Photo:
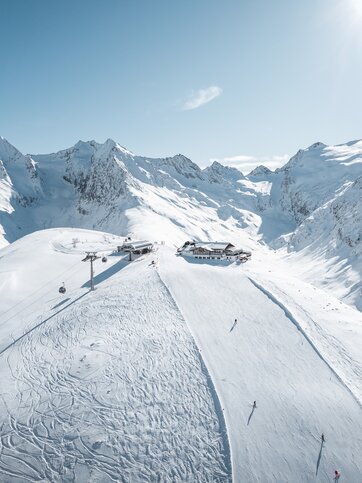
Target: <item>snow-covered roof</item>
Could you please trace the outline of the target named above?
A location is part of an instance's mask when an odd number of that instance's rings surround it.
[[[225,250],[228,248],[234,248],[234,245],[229,242],[194,242],[196,243],[191,243],[182,248],[182,251],[192,251],[196,249],[197,248],[202,248],[209,251],[218,250]]]
[[[127,243],[126,243],[122,246],[125,248],[127,247],[135,250],[144,248],[149,247],[153,245],[153,243],[149,241],[144,240],[142,241],[134,241]]]
[[[228,247],[232,247],[235,246],[228,242],[197,242],[199,243],[195,243],[195,247],[200,248],[204,248],[210,250],[224,250]]]

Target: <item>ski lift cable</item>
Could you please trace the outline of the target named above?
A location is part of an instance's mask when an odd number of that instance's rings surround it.
[[[52,287],[43,293],[37,298],[32,302],[17,312],[1,322],[2,324],[7,322],[17,316],[23,312],[27,309],[28,309],[37,302],[43,297],[50,293],[54,291],[54,288]],[[49,311],[52,309],[49,309],[45,311]],[[57,299],[60,297],[56,297]]]
[[[69,278],[74,270],[74,267],[78,266],[78,262],[62,272],[62,273],[51,279],[45,284],[40,287],[35,291],[31,294],[24,298],[20,303],[22,303],[49,284],[49,283],[59,278],[69,271],[71,271],[65,278],[65,280],[69,279]],[[15,313],[4,320],[0,319],[0,323],[2,324],[7,322],[23,312],[43,297],[55,289],[52,287],[44,293],[43,293],[32,302],[19,310]],[[4,314],[8,313],[11,309],[12,311],[14,307],[8,309]],[[49,301],[59,298],[56,297]]]
[[[16,338],[12,337],[13,341],[0,351],[0,356],[4,353],[10,348],[12,347],[18,342],[35,330],[41,326],[51,318],[55,317],[57,315],[61,312],[62,312],[67,308],[72,305],[87,294],[87,292],[82,294],[82,295],[71,302],[66,306],[48,318],[44,320],[42,320],[34,326],[27,329],[23,333],[23,334]],[[45,314],[43,314],[39,317],[43,318]]]
[[[79,266],[79,262],[76,263],[56,276],[49,280],[44,284],[33,292],[24,298],[14,306],[5,311],[2,315],[4,315],[10,312],[15,308],[20,305],[25,301],[32,297],[38,292],[43,289],[47,286],[52,282],[57,279],[64,276],[67,272],[72,271],[73,271],[76,266]],[[11,316],[4,320],[1,320],[1,323],[4,323],[11,319],[32,305],[41,298],[44,294],[41,295],[41,296],[37,298],[30,304],[21,309]],[[53,290],[53,287],[45,292],[46,294]],[[69,278],[70,274],[65,278]]]
[[[34,295],[45,287],[51,282],[61,277],[67,272],[71,270],[76,266],[78,265],[78,261],[77,263],[73,265],[55,277],[51,279],[48,280],[48,281],[33,292],[25,297],[19,302],[14,306],[10,308],[1,314],[3,315],[11,311],[17,306],[22,303],[29,298],[34,296]]]
[[[79,262],[76,263],[48,281],[36,290],[30,294],[20,301],[17,305],[12,307],[3,313],[2,315],[6,314],[13,310],[16,306],[20,305],[25,301],[34,296],[38,292],[55,280],[58,279],[68,272],[70,271],[69,275],[65,276],[65,280],[69,279],[72,272],[75,271],[75,267],[77,267]],[[32,302],[19,310],[4,320],[0,320],[1,324],[5,323],[17,316],[30,307],[41,298],[45,295],[53,291],[55,289],[51,288],[44,293],[43,293]],[[53,300],[58,298],[56,296]]]

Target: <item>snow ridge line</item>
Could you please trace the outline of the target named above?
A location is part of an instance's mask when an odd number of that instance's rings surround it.
[[[44,320],[43,320],[14,340],[4,348],[0,350],[0,356],[5,353],[8,349],[12,347],[21,340],[35,330],[63,311],[68,308],[89,293],[90,292],[86,292],[81,295],[77,298],[72,301],[67,305],[55,313],[51,315]]]
[[[334,368],[326,359],[309,336],[302,327],[295,316],[292,313],[274,294],[253,279],[249,276],[247,276],[250,282],[258,289],[263,293],[275,304],[281,309],[289,320],[293,323],[313,349],[320,359],[324,362],[339,381],[345,387],[355,400],[362,410],[362,402],[359,398],[348,385],[342,377],[338,374]]]
[[[224,445],[225,451],[224,457],[226,466],[228,469],[231,476],[230,483],[233,481],[233,472],[231,451],[231,447],[228,435],[227,427],[223,412],[222,406],[210,373],[202,356],[195,338],[186,320],[171,291],[162,278],[157,267],[156,269],[157,274],[165,289],[170,296],[173,303],[185,322],[187,327],[194,342],[197,354],[200,362],[201,368],[206,378],[209,389],[214,403],[216,414],[218,418],[220,427],[220,431]]]

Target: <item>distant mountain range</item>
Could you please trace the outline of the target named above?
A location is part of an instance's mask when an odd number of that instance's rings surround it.
[[[118,234],[132,234],[136,237],[159,239],[178,245],[188,239],[242,241],[247,244],[258,242],[292,255],[315,257],[316,265],[327,271],[329,278],[342,277],[346,288],[344,296],[358,305],[361,298],[362,250],[362,140],[329,147],[319,142],[299,151],[282,168],[272,171],[261,165],[246,176],[238,170],[215,162],[204,170],[181,154],[167,158],[152,158],[137,156],[110,139],[103,144],[80,141],[70,148],[49,155],[23,155],[4,138],[0,138],[0,247],[36,230],[53,227],[78,227],[103,230]]]

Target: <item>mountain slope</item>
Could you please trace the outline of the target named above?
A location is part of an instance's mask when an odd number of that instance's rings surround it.
[[[21,481],[76,481],[80,483],[122,481],[209,481],[230,481],[231,473],[228,442],[225,433],[223,417],[217,409],[218,402],[209,386],[209,376],[200,360],[199,352],[175,303],[147,258],[130,264],[121,256],[109,256],[107,264],[96,262],[95,292],[88,292],[89,265],[82,262],[84,250],[100,249],[107,254],[118,242],[112,235],[80,230],[46,230],[28,236],[9,246],[0,261],[0,284],[10,297],[0,299],[0,373],[2,384],[0,403],[0,480],[13,483]],[[67,291],[65,296],[58,294],[59,280],[65,280]],[[41,254],[37,271],[33,271],[34,253]]]
[[[152,159],[135,155],[109,138],[103,145],[93,141],[79,142],[71,148],[53,154],[24,156],[2,138],[0,145],[0,229],[3,234],[3,245],[35,230],[52,227],[73,226],[109,231],[116,234],[130,234],[140,238],[162,239],[176,245],[183,243],[185,239],[226,240],[253,248],[258,241],[288,254],[289,259],[296,263],[305,255],[317,258],[322,269],[314,273],[316,285],[326,269],[331,281],[335,275],[333,259],[349,267],[337,278],[339,286],[346,283],[352,289],[338,292],[350,302],[361,306],[360,284],[362,279],[360,244],[362,233],[360,218],[362,207],[358,180],[362,175],[362,140],[336,146],[328,146],[318,142],[298,152],[285,166],[273,172],[262,167],[245,176],[236,169],[223,166],[216,162],[203,170],[182,154],[173,157]]]
[[[335,468],[340,469],[346,481],[357,482],[362,470],[359,455],[362,431],[360,413],[362,361],[358,345],[362,337],[361,314],[330,297],[324,300],[316,290],[291,277],[289,268],[273,253],[260,246],[253,252],[253,261],[245,265],[200,263],[175,256],[175,250],[159,244],[155,253],[141,257],[130,263],[121,255],[111,253],[120,240],[115,235],[78,229],[39,230],[0,250],[0,288],[8,297],[0,297],[0,374],[3,388],[0,400],[0,479],[11,483],[21,481],[67,481],[108,483],[112,481],[184,481],[209,482],[258,481],[329,482]],[[95,292],[89,292],[89,264],[81,261],[87,249],[109,254],[107,263],[95,262]],[[57,288],[64,279],[67,290],[66,295],[59,295]],[[326,443],[321,445],[321,432],[326,435]],[[326,318],[325,303],[330,311]]]
[[[340,468],[348,481],[358,481],[361,470],[358,461],[351,457],[362,443],[359,432],[355,433],[354,423],[359,424],[362,399],[360,380],[362,373],[362,361],[358,349],[362,336],[360,314],[351,310],[346,318],[353,333],[355,349],[336,354],[335,349],[327,339],[329,326],[322,323],[324,304],[315,293],[311,299],[304,298],[304,310],[310,309],[314,323],[319,329],[315,331],[303,330],[303,317],[296,310],[299,291],[304,287],[296,281],[296,294],[284,304],[273,297],[271,292],[264,288],[261,274],[279,267],[264,259],[258,268],[261,272],[239,266],[220,267],[179,257],[175,261],[173,253],[165,250],[160,253],[160,272],[187,321],[208,366],[224,409],[231,447],[234,481],[288,481],[292,482],[317,481],[330,481],[334,467]],[[345,338],[349,339],[350,335],[336,324],[335,340],[344,345]],[[327,446],[321,445],[320,436],[323,431],[327,436]],[[287,270],[283,273],[287,287],[292,283]],[[347,376],[343,369],[345,364],[353,371]],[[352,392],[344,381],[354,381]],[[338,301],[330,301],[340,310]],[[287,307],[296,312],[295,318]],[[345,443],[355,448],[346,449]],[[252,408],[254,399],[258,407]],[[340,379],[338,372],[345,374]]]

